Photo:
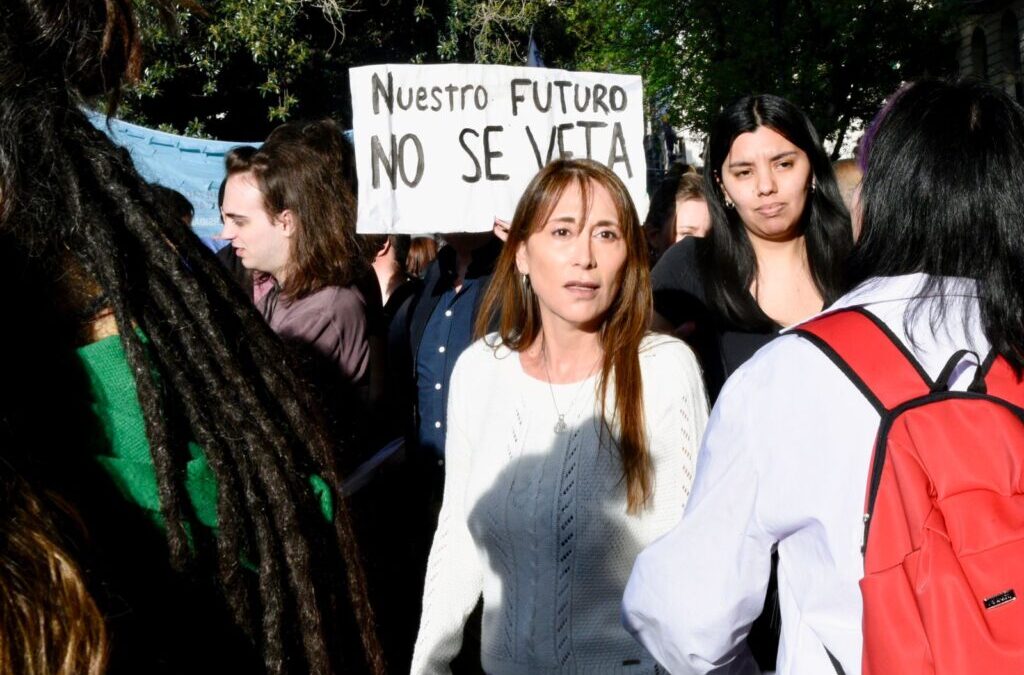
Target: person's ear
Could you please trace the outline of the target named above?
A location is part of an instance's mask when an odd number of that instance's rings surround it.
[[[296,218],[290,209],[284,209],[275,219],[283,228],[283,232],[284,236],[289,238],[293,236],[297,228]]]
[[[518,272],[523,275],[529,275],[529,258],[526,249],[526,241],[520,243],[517,249],[515,257],[515,261]]]
[[[730,197],[724,186],[720,173],[716,171],[714,174],[717,184],[723,196],[724,205],[727,209],[731,209],[735,208],[735,203]]]

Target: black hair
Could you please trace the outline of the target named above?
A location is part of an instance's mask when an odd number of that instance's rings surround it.
[[[187,225],[191,225],[195,212],[193,204],[180,192],[170,188],[157,184],[153,184],[152,186],[157,198],[173,217]]]
[[[924,80],[900,91],[883,112],[875,134],[865,152],[868,164],[861,190],[862,230],[858,245],[849,259],[848,278],[851,288],[869,278],[920,273],[931,275],[919,295],[946,294],[946,280],[955,277],[977,280],[984,332],[995,350],[1010,362],[1019,375],[1024,365],[1024,133],[1024,110],[1006,94],[993,86],[971,80],[953,83]],[[932,330],[942,320],[950,302],[933,303]],[[916,302],[907,322],[923,306]]]
[[[367,259],[372,264],[380,250],[386,243],[390,244],[395,253],[395,260],[403,274],[408,274],[407,265],[407,258],[411,244],[412,236],[402,234],[364,234],[359,237]]]
[[[672,165],[658,184],[651,197],[650,204],[643,228],[647,240],[651,264],[654,265],[667,248],[664,238],[664,233],[667,223],[674,221],[676,208],[676,194],[682,177],[688,168],[686,164],[676,162]]]
[[[213,255],[196,236],[161,205],[156,191],[140,177],[127,154],[89,121],[81,107],[88,97],[106,96],[111,111],[121,83],[140,53],[129,0],[9,0],[0,6],[0,254],[17,260],[52,289],[77,278],[86,280],[65,291],[92,296],[81,306],[102,300],[101,311],[112,314],[135,383],[156,479],[171,563],[187,577],[199,572],[216,578],[234,623],[259,649],[267,672],[351,672],[364,666],[381,673],[383,666],[337,465],[338,446],[328,437],[320,414],[281,343]],[[190,440],[198,441],[218,484],[216,536],[199,523],[185,486]],[[313,474],[323,477],[334,495],[334,521],[327,524],[308,481]],[[19,418],[2,409],[3,428],[18,426]],[[18,329],[44,335],[48,327],[27,323]],[[49,360],[70,362],[64,351],[54,351]],[[80,454],[88,452],[84,439],[75,440]],[[354,634],[361,644],[354,648],[344,640]],[[38,306],[59,303],[51,293]],[[252,575],[242,564],[251,561],[257,569]]]
[[[397,234],[387,235],[391,245],[395,250],[396,261],[403,273],[408,273],[407,266],[407,259],[412,239],[411,235]]]
[[[739,99],[720,113],[711,128],[705,152],[705,193],[712,223],[710,233],[697,243],[698,257],[704,282],[707,302],[719,317],[741,329],[756,332],[773,330],[774,323],[759,307],[749,291],[757,270],[757,260],[746,229],[735,209],[726,209],[723,191],[719,183],[723,164],[737,136],[763,126],[774,130],[806,153],[811,166],[815,189],[809,194],[799,226],[805,238],[809,268],[815,284],[826,306],[839,297],[843,289],[843,264],[853,242],[850,218],[839,192],[831,164],[814,127],[805,113],[787,100],[773,95],[755,95]]]

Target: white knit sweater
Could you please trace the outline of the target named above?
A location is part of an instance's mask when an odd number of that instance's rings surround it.
[[[497,338],[491,336],[470,346],[459,359],[452,374],[449,400],[444,501],[428,564],[421,621],[412,664],[412,673],[446,673],[460,648],[465,621],[483,593],[482,665],[489,674],[602,673],[651,673],[656,664],[622,627],[619,608],[624,587],[637,554],[649,543],[673,527],[681,517],[693,478],[697,451],[707,418],[707,404],[701,376],[692,352],[683,342],[663,336],[647,336],[640,347],[646,425],[654,471],[652,504],[639,516],[627,515],[625,483],[616,447],[597,425],[596,376],[581,384],[554,385],[554,396],[569,428],[567,432],[554,433],[557,416],[549,385],[524,373],[518,355],[503,347],[491,348]],[[608,411],[615,410],[609,395]]]

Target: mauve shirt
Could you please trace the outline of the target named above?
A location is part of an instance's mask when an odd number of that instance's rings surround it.
[[[312,352],[320,363],[335,364],[342,379],[359,385],[367,376],[369,360],[369,341],[365,299],[360,291],[354,287],[328,286],[298,300],[288,301],[280,296],[280,289],[276,286],[257,301],[257,307],[272,328],[284,341],[300,347],[301,351]]]

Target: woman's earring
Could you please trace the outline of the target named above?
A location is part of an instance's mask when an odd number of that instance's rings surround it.
[[[520,280],[521,284],[522,291],[524,296],[528,296],[531,290],[530,280],[527,274],[523,273]]]
[[[815,194],[814,193],[816,189],[816,181],[813,177],[811,182],[809,190],[811,194]]]
[[[715,177],[719,188],[722,193],[724,201],[725,207],[728,209],[735,209],[735,204],[730,198],[726,192],[722,184],[721,179],[718,173],[719,172],[715,172]]]

